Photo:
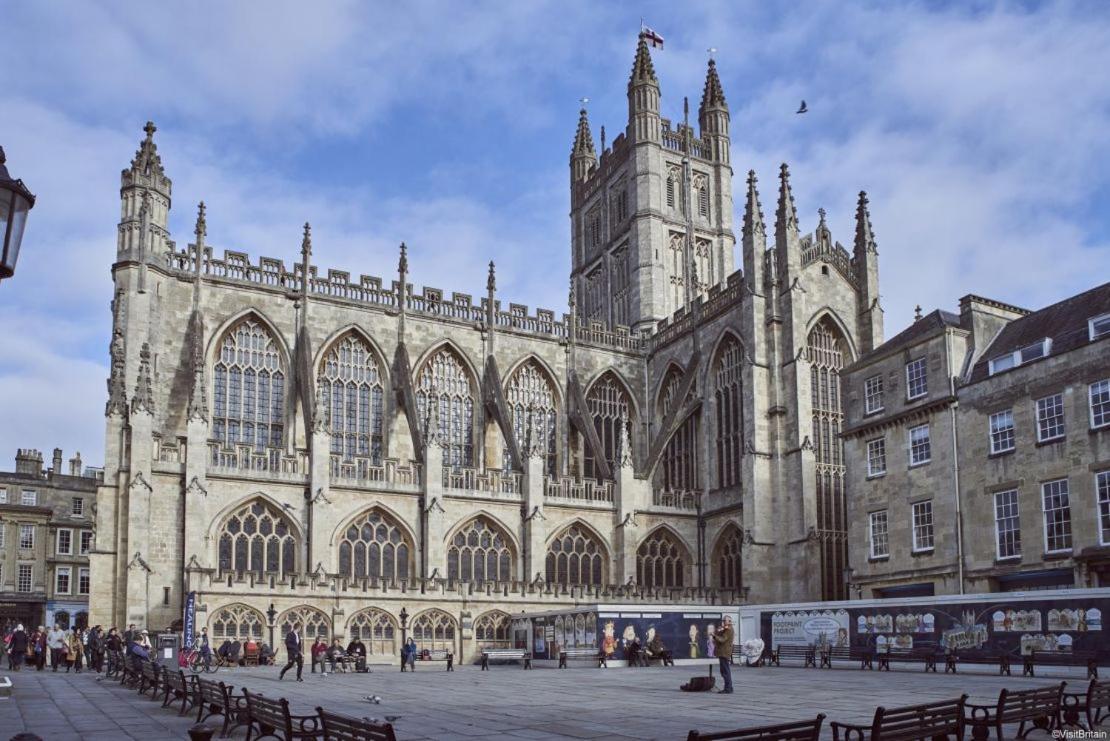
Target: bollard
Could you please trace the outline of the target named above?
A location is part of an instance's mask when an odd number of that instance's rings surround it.
[[[196,724],[188,730],[188,734],[191,741],[211,741],[211,740],[216,730],[204,724]]]

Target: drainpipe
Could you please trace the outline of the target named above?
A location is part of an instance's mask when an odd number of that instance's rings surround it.
[[[960,482],[957,414],[959,405],[957,397],[949,407],[951,427],[952,449],[953,489],[955,499],[956,515],[957,563],[959,590],[959,594],[966,594],[965,584],[964,551],[962,519],[962,502]],[[948,377],[951,395],[956,398],[956,378],[952,375],[951,360],[951,333],[947,331],[945,335],[946,347],[946,363],[948,367]]]

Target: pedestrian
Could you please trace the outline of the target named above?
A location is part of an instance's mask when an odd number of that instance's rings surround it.
[[[409,638],[403,647],[402,652],[402,660],[401,671],[404,672],[407,666],[411,672],[415,670],[415,660],[417,648],[414,638]]]
[[[7,657],[9,670],[14,670],[13,658],[10,646],[14,629],[13,625],[6,622],[2,633],[2,639],[0,639],[0,652],[4,653]]]
[[[132,643],[135,641],[138,635],[135,624],[131,624],[128,629],[123,633],[123,648],[125,655],[130,653]]]
[[[36,671],[41,671],[45,668],[48,651],[47,644],[47,634],[43,626],[40,625],[31,635],[31,645],[28,650],[29,658],[33,658]]]
[[[46,636],[46,642],[50,652],[50,663],[52,671],[56,672],[59,665],[65,661],[66,647],[66,640],[65,633],[56,622]]]
[[[210,670],[212,653],[209,637],[207,633],[207,627],[204,627],[198,639],[198,649],[203,660],[206,672]]]
[[[110,673],[120,670],[123,659],[122,651],[123,649],[123,644],[117,628],[113,626],[110,629],[104,643],[108,658],[108,665],[107,670]]]
[[[9,649],[9,661],[11,662],[13,671],[20,671],[28,650],[30,642],[22,624],[17,624],[12,634]]]
[[[98,673],[102,673],[103,655],[104,650],[102,629],[100,625],[96,625],[90,630],[87,642],[87,646],[89,650],[89,667]]]
[[[68,652],[68,660],[66,670],[68,674],[71,668],[75,669],[75,673],[81,673],[83,654],[84,656],[84,647],[81,640],[81,633],[80,629],[75,629],[67,634]]]
[[[302,674],[303,670],[303,661],[301,637],[295,628],[291,627],[285,638],[285,644],[287,651],[288,661],[279,674],[279,680],[283,679],[286,672],[295,664],[297,669],[296,678],[298,682],[303,682]]]
[[[726,615],[723,619],[721,626],[712,637],[716,655],[719,661],[720,671],[724,684],[723,688],[717,692],[724,694],[733,694],[733,687],[731,671],[731,660],[734,634],[731,617]]]

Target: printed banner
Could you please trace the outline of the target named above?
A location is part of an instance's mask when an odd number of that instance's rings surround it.
[[[184,648],[191,648],[196,634],[195,616],[196,608],[196,591],[189,591],[185,602],[183,619],[184,643]]]

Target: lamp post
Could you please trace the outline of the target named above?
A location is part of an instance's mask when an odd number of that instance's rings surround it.
[[[402,647],[407,643],[407,622],[409,615],[404,606],[403,606],[399,614],[400,623],[402,634]]]
[[[270,603],[269,607],[266,613],[269,622],[268,626],[269,630],[269,638],[270,648],[276,655],[276,648],[274,644],[274,637],[275,621],[277,613],[273,603]]]
[[[20,179],[11,178],[6,167],[6,158],[2,147],[0,147],[0,238],[3,242],[0,246],[0,280],[11,277],[14,273],[28,213],[35,203],[35,198]]]

